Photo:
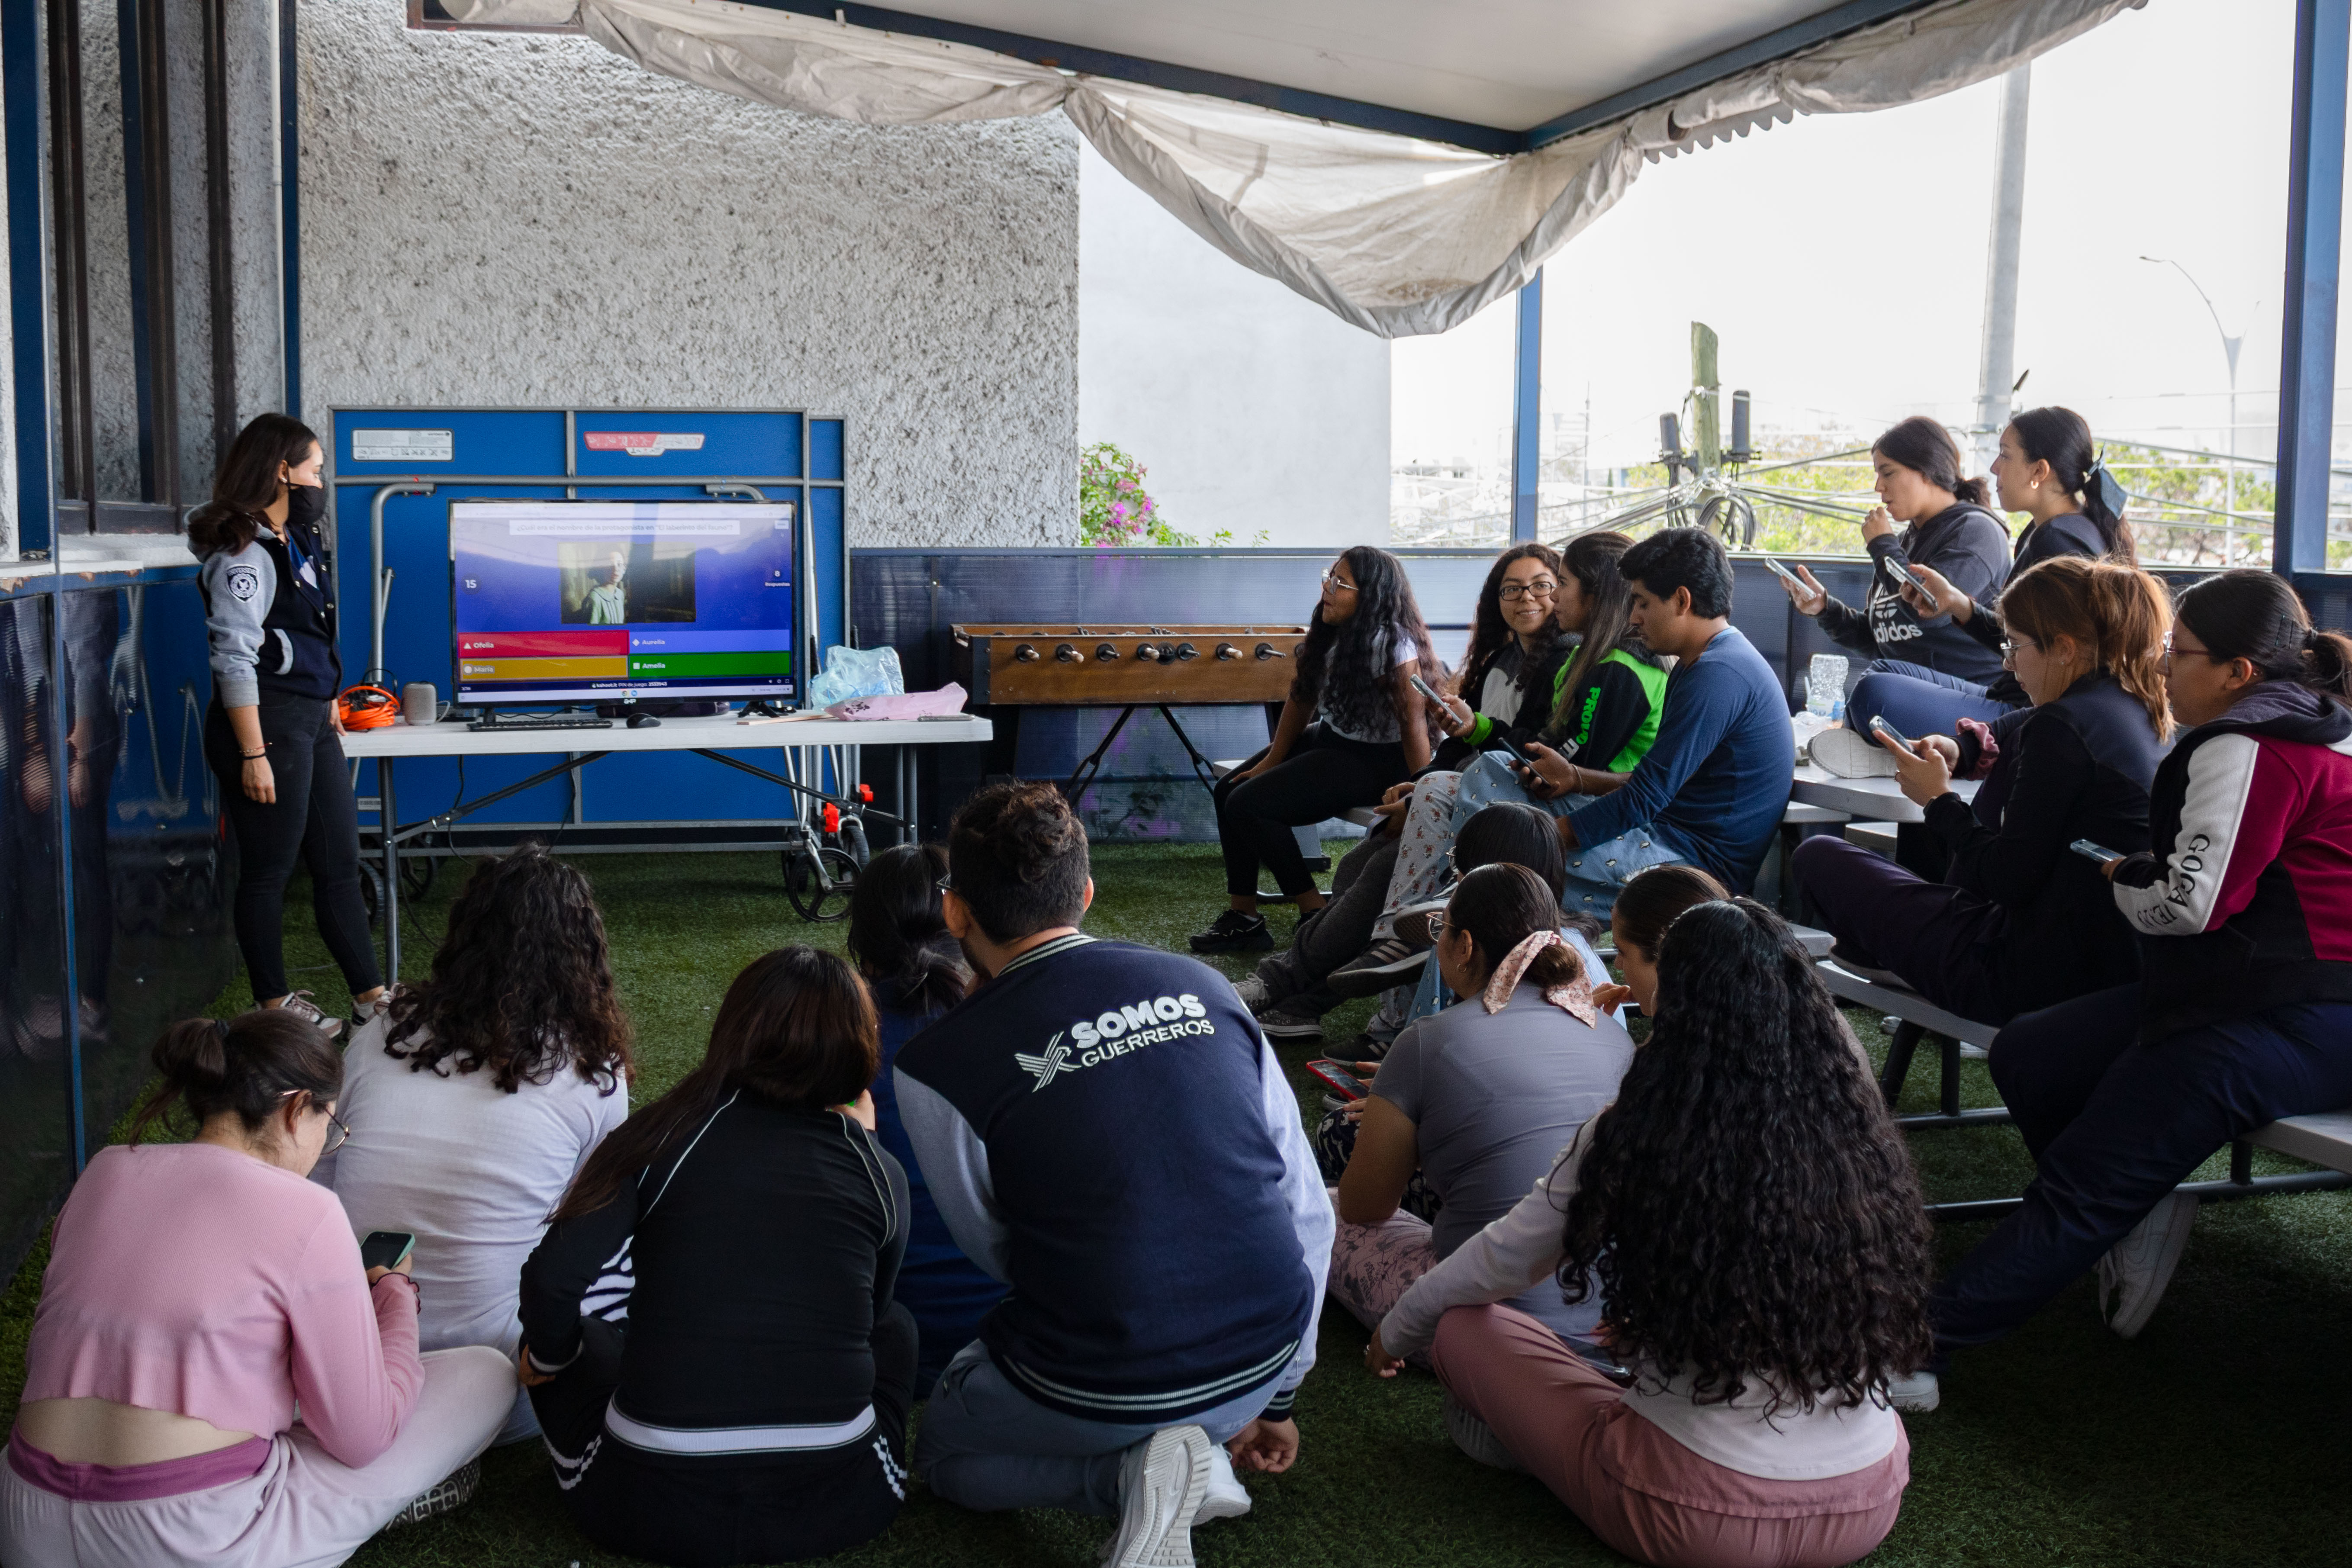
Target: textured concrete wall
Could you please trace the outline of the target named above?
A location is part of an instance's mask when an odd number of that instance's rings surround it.
[[[1389,539],[1390,345],[1213,249],[1088,148],[1083,153],[1081,441],[1114,441],[1148,467],[1147,485],[1171,525],[1204,542],[1222,529],[1246,545],[1262,531],[1270,546],[1381,544]]]
[[[302,358],[305,412],[365,403],[790,407],[845,415],[849,422],[849,534],[856,544],[1046,544],[1075,539],[1078,372],[1076,134],[1060,116],[961,126],[879,129],[803,117],[643,72],[583,38],[410,33],[389,0],[305,0],[300,30]]]

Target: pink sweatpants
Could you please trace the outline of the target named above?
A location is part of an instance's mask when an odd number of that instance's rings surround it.
[[[1765,1479],[1729,1470],[1694,1453],[1624,1404],[1619,1387],[1571,1352],[1541,1322],[1505,1306],[1454,1308],[1442,1318],[1433,1353],[1433,1370],[1451,1394],[1488,1426],[1515,1456],[1611,1547],[1654,1568],[1842,1568],[1873,1551],[1894,1525],[1908,1478],[1907,1436],[1880,1463],[1846,1476],[1803,1481]]]
[[[1376,1328],[1412,1285],[1436,1265],[1430,1224],[1401,1210],[1377,1225],[1337,1224],[1327,1290],[1368,1329]],[[1408,1356],[1409,1363],[1426,1368],[1426,1359]],[[1337,1188],[1328,1189],[1336,1210]]]
[[[163,1564],[228,1568],[328,1568],[344,1562],[399,1510],[487,1448],[510,1412],[516,1384],[513,1365],[496,1349],[477,1346],[424,1353],[425,1382],[416,1405],[389,1448],[363,1468],[349,1468],[326,1454],[301,1426],[276,1437],[261,1470],[245,1479],[185,1494],[133,1501],[100,1502],[71,1500],[27,1482],[0,1457],[0,1562],[11,1568],[152,1568]]]

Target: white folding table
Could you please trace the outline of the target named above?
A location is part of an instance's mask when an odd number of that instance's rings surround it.
[[[1924,810],[1903,795],[1898,780],[1888,776],[1852,779],[1837,776],[1813,763],[1795,768],[1791,795],[1793,800],[1842,812],[1853,818],[1903,823],[1924,822]],[[1979,781],[1954,780],[1950,788],[1964,800],[1972,800],[1979,787]]]
[[[898,801],[904,820],[818,790],[814,754],[825,748],[983,742],[993,736],[989,720],[969,716],[936,720],[848,721],[824,719],[744,721],[731,713],[708,717],[663,719],[656,726],[633,730],[618,720],[612,728],[474,731],[460,721],[413,726],[402,721],[383,729],[347,733],[341,738],[347,758],[378,763],[378,811],[382,845],[385,980],[395,983],[399,973],[399,857],[401,844],[614,753],[689,751],[776,784],[791,795],[837,801],[846,809],[912,830],[913,769],[911,752],[900,752]],[[397,813],[395,773],[398,761],[425,757],[552,755],[562,759],[530,777],[421,822],[401,825]],[[793,777],[755,765],[731,753],[770,750],[811,753]]]

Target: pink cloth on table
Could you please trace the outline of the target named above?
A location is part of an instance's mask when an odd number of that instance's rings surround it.
[[[369,1288],[354,1236],[336,1195],[294,1173],[215,1144],[188,1144],[102,1149],[89,1164],[56,1222],[49,1263],[29,1342],[23,1401],[89,1396],[197,1417],[223,1429],[272,1436],[292,1426],[298,1399],[303,1422],[327,1454],[347,1465],[364,1466],[393,1445],[422,1387],[415,1291],[404,1280]]]
[[[961,712],[968,695],[960,684],[952,682],[934,691],[898,693],[852,699],[831,705],[824,710],[834,718],[856,721],[902,720]]]

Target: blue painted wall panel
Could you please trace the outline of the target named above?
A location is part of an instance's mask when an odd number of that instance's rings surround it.
[[[844,571],[848,557],[844,546],[845,521],[845,492],[839,489],[815,488],[809,490],[806,511],[814,535],[811,542],[819,605],[819,649],[844,644],[847,639],[845,613],[848,592]]]
[[[333,418],[331,470],[338,476],[373,475],[432,477],[436,474],[535,476],[563,473],[564,416],[559,411],[485,410],[348,409],[337,411]],[[447,430],[451,433],[452,457],[446,461],[361,461],[352,457],[354,430]]]
[[[820,480],[840,480],[845,479],[845,423],[838,419],[813,419],[810,431],[810,478]]]

